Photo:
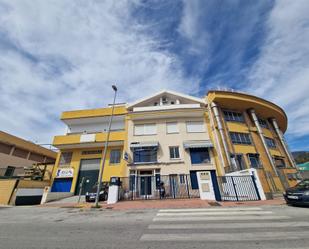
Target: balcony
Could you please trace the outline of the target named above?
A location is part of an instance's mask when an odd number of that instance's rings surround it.
[[[59,149],[86,148],[100,147],[104,146],[104,142],[105,142],[107,137],[107,133],[94,133],[92,134],[71,134],[65,135],[55,136],[53,142],[53,146],[57,147]],[[110,145],[111,146],[116,146],[123,145],[126,138],[126,132],[124,131],[115,131],[110,133],[110,139],[109,137]]]

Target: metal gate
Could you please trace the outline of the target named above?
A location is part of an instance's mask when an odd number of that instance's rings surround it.
[[[164,175],[148,176],[138,175],[140,176],[132,175],[129,177],[124,177],[120,179],[121,183],[120,191],[120,195],[121,199],[129,200],[144,199],[167,199],[190,198],[199,198],[199,191],[198,186],[191,185],[191,179],[190,175]],[[164,196],[160,196],[160,187],[164,186]]]
[[[261,199],[256,185],[254,176],[250,175],[245,175],[247,176],[224,176],[218,177],[218,179],[221,195],[222,200],[227,201],[250,201],[259,200]]]

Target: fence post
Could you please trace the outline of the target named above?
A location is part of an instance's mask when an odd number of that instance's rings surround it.
[[[251,175],[251,176],[253,183],[257,196],[260,201],[261,199],[256,183],[255,180],[255,175]]]
[[[237,202],[238,201],[239,201],[237,192],[234,181],[233,176],[231,176],[231,178],[233,186],[235,193]]]
[[[188,198],[190,198],[189,186],[188,182],[187,175],[185,175],[186,180],[186,184],[187,190]]]

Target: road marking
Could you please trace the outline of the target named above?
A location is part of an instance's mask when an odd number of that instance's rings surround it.
[[[141,236],[140,240],[143,241],[251,241],[280,240],[303,239],[309,239],[309,231],[286,232],[288,231],[280,232],[274,231],[272,232],[266,232],[244,233],[239,233],[241,234],[235,233],[183,233],[171,234],[173,233],[167,234],[145,234]]]
[[[174,224],[152,224],[148,226],[148,229],[169,229],[167,230],[173,229],[177,230],[188,229],[225,229],[246,228],[281,228],[285,227],[289,228],[296,227],[309,227],[309,222],[266,222],[262,223],[222,223],[200,224],[201,223],[193,224],[178,224],[180,223]]]
[[[255,215],[257,216],[251,215],[245,215],[243,216],[226,216],[204,217],[199,216],[199,217],[173,217],[157,217],[153,218],[153,220],[154,222],[159,221],[167,221],[165,222],[172,221],[209,221],[228,220],[273,220],[288,219],[291,217],[287,216],[276,216],[272,215],[266,216],[261,216]]]
[[[267,214],[271,214],[274,212],[270,211],[231,211],[227,212],[227,211],[225,212],[201,212],[191,213],[193,212],[185,213],[186,212],[180,213],[157,213],[157,216],[196,216],[204,216],[229,215],[227,216],[234,215],[252,215]]]
[[[202,208],[188,209],[163,209],[159,210],[159,214],[161,212],[165,213],[170,212],[206,212],[204,211],[208,212],[229,211],[247,211],[245,210],[255,211],[262,210],[262,208],[256,207],[238,208],[230,207],[232,208],[224,208],[218,207],[220,208]]]

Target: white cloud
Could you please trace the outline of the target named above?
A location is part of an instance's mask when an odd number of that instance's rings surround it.
[[[308,99],[309,86],[309,2],[305,0],[291,1],[284,0],[277,1],[267,21],[268,34],[265,42],[262,48],[260,56],[256,63],[254,64],[250,73],[249,78],[251,84],[249,90],[282,106],[287,112],[289,119],[289,126],[288,133],[293,136],[301,136],[309,134],[309,97]]]
[[[56,1],[42,1],[38,0],[24,1],[0,1],[0,108],[6,112],[0,112],[1,129],[26,138],[43,142],[50,142],[54,135],[63,133],[63,127],[58,119],[62,111],[72,109],[101,107],[111,101],[111,84],[116,83],[119,89],[119,101],[131,101],[159,90],[165,88],[191,93],[197,89],[198,85],[195,79],[189,79],[184,76],[176,56],[158,49],[160,41],[156,40],[145,32],[143,24],[137,23],[131,13],[133,1],[72,1],[68,0]]]

